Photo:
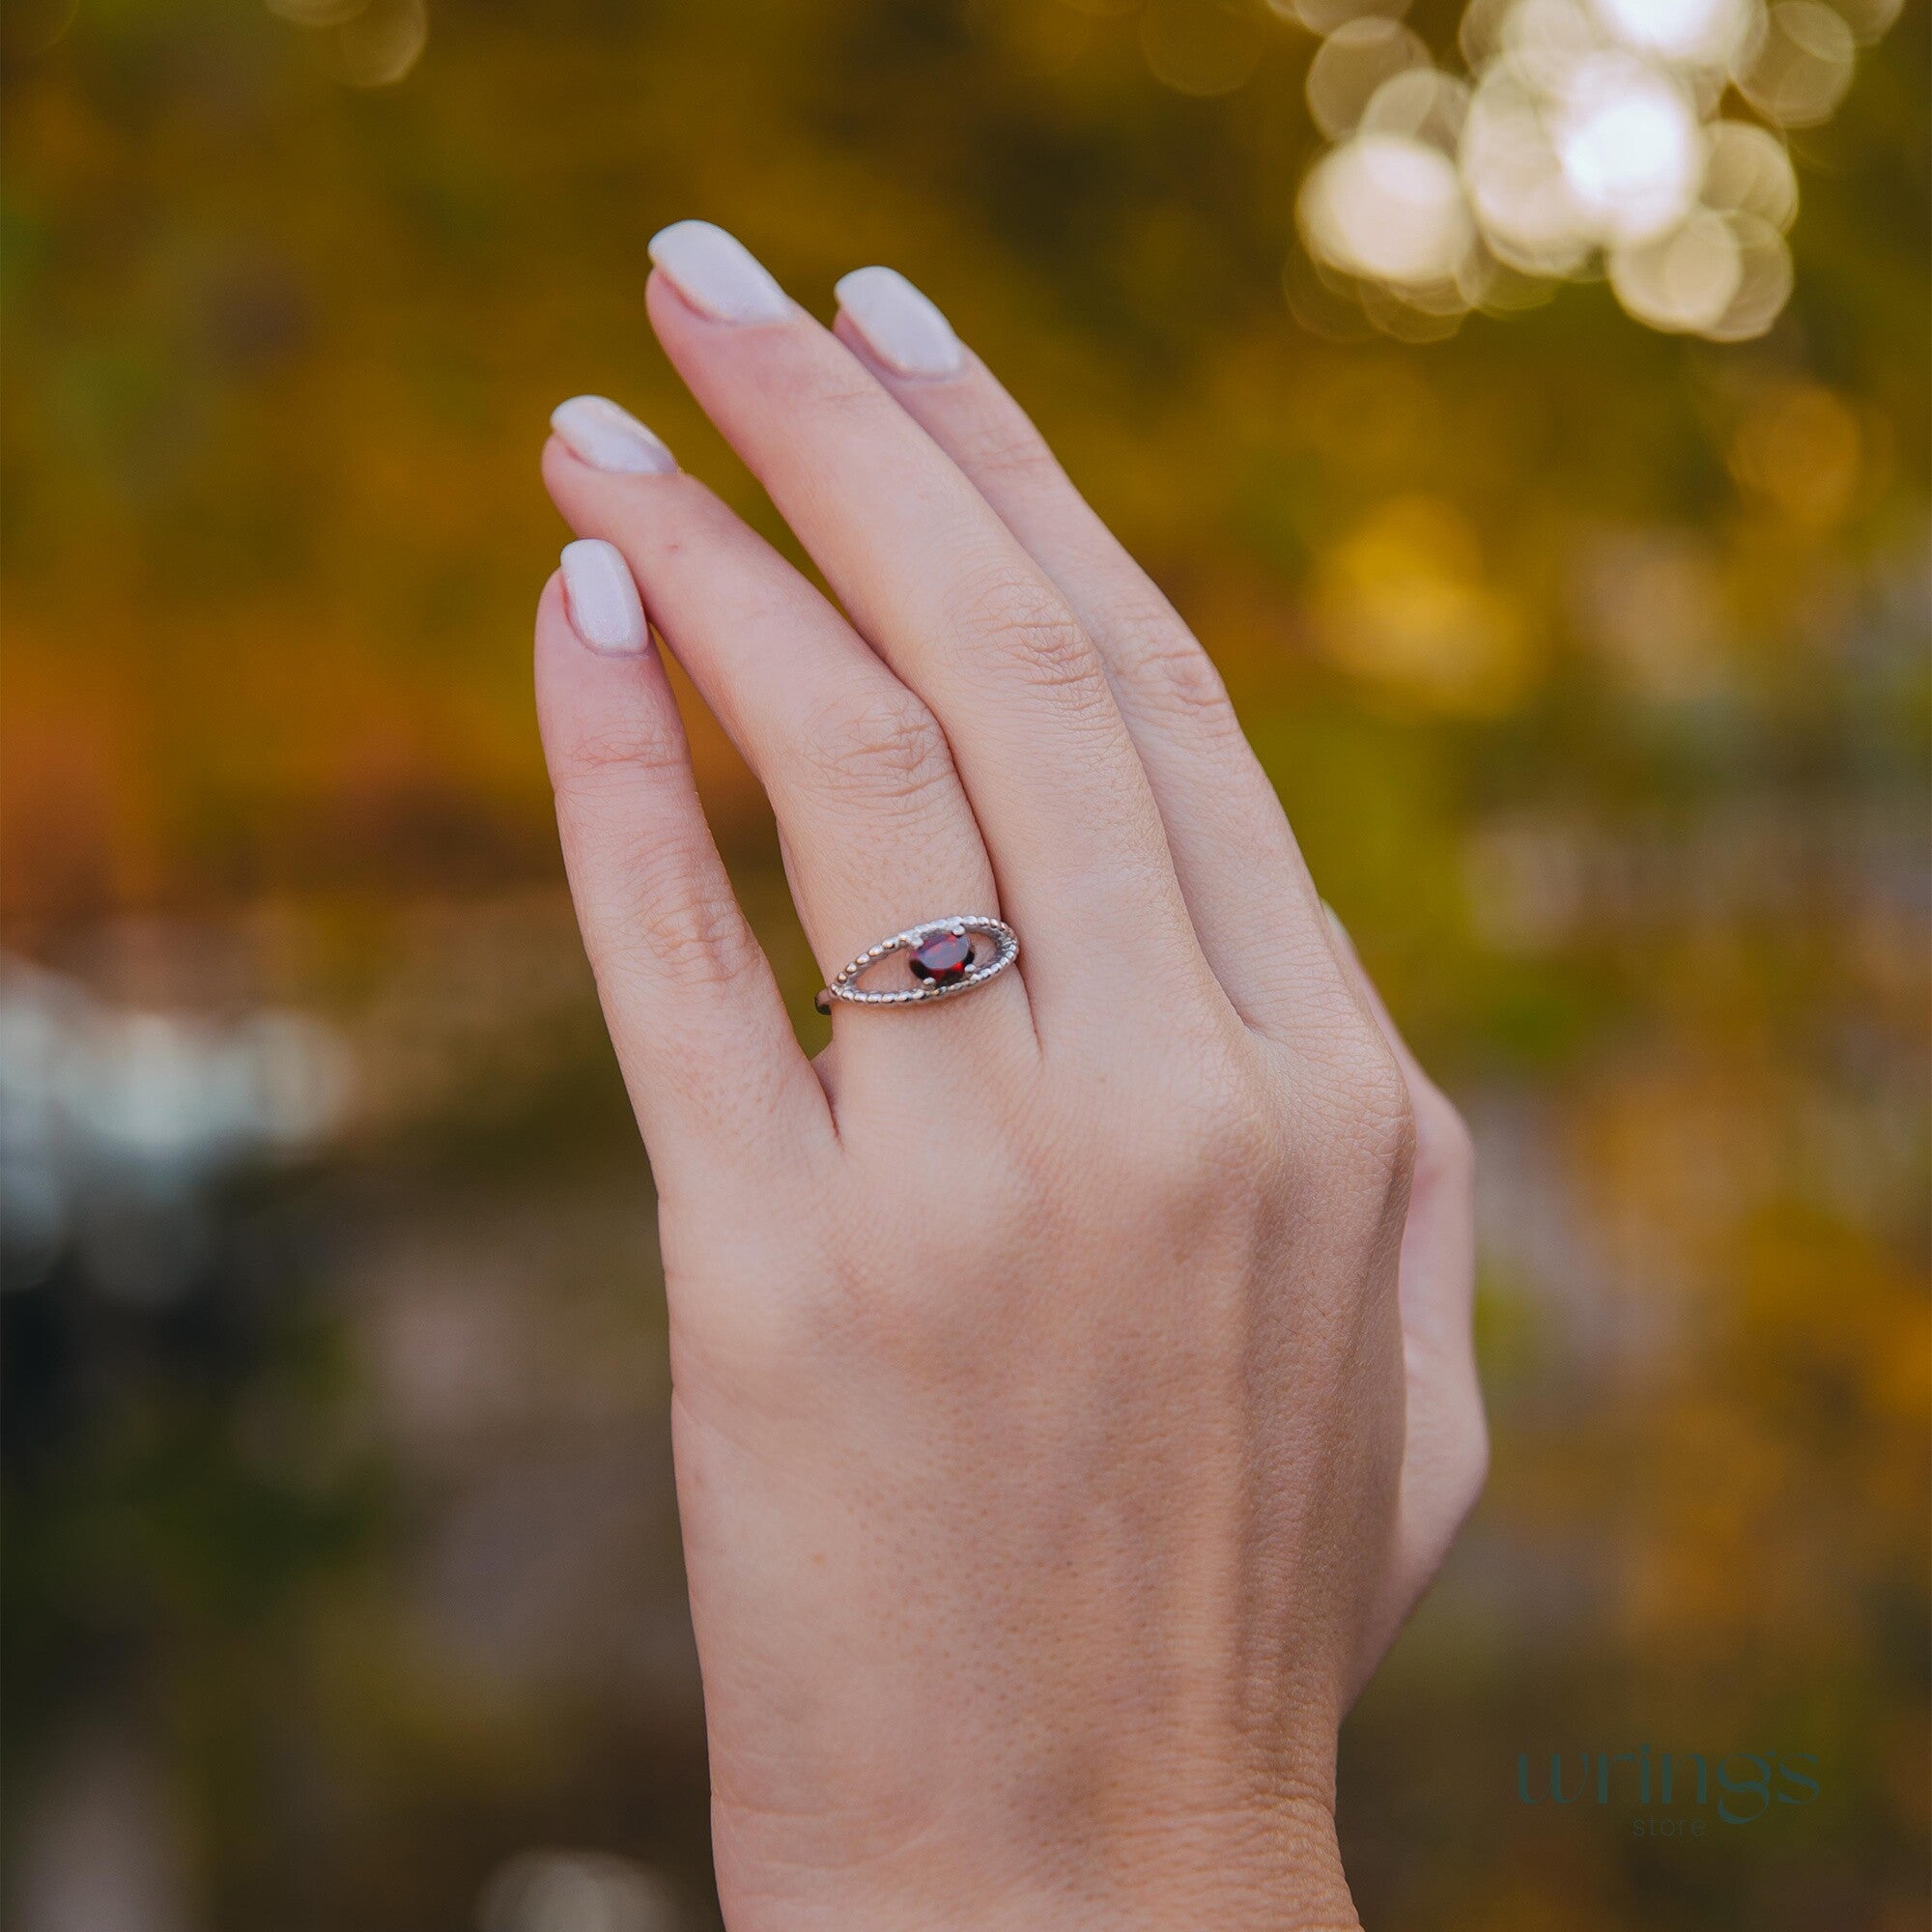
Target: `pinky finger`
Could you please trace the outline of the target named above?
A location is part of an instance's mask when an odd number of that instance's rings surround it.
[[[1474,1152],[1468,1130],[1454,1106],[1420,1066],[1397,1027],[1340,921],[1329,912],[1334,952],[1357,996],[1382,1031],[1408,1086],[1415,1123],[1415,1158],[1400,1262],[1400,1297],[1406,1375],[1406,1440],[1402,1472],[1397,1562],[1358,1661],[1358,1690],[1437,1570],[1483,1488],[1488,1466],[1488,1429],[1474,1346],[1473,1320],[1475,1273]]]
[[[767,962],[739,906],[700,806],[676,701],[647,630],[629,566],[611,545],[588,540],[569,545],[539,604],[534,645],[537,708],[571,892],[611,1037],[661,1188],[677,1174],[782,1161],[801,1140],[833,1131],[822,1089],[799,1046]]]

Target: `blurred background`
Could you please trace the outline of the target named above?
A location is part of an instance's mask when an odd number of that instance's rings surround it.
[[[1343,1834],[1370,1925],[1462,1932],[1906,1932],[1926,1920],[1928,322],[1927,10],[1865,0],[4,0],[4,1101],[7,1924],[30,1932],[699,1932],[714,1925],[700,1704],[679,1570],[651,1191],[566,906],[527,688],[529,614],[563,536],[535,475],[549,408],[586,389],[622,399],[776,538],[784,535],[666,369],[643,327],[644,241],[687,213],[730,225],[821,315],[838,272],[876,260],[910,273],[1006,379],[1218,658],[1325,890],[1481,1144],[1483,1350],[1496,1463],[1479,1517],[1345,1739]],[[1677,1841],[1641,1836],[1640,1805],[1543,1803],[1548,1757],[1639,1746],[1815,1758],[1816,1800]],[[811,1044],[823,1037],[764,805],[712,726],[693,722],[714,820]]]

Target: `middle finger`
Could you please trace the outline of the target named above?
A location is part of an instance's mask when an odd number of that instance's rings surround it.
[[[1043,1030],[1056,1007],[1099,1012],[1110,996],[1142,999],[1164,974],[1212,985],[1186,912],[1150,786],[1094,645],[1059,593],[978,492],[844,346],[790,300],[741,244],[706,223],[681,222],[654,238],[650,309],[657,335],[694,394],[748,465],[830,582],[858,629],[940,720],[996,870],[1001,897],[1027,949],[1029,996]]]

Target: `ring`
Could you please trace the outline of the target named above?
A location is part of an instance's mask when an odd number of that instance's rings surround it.
[[[957,915],[923,923],[875,944],[844,966],[815,997],[816,1010],[830,1014],[834,1001],[862,1006],[903,1006],[948,998],[980,987],[1017,960],[1020,943],[1012,928],[998,919],[981,915]],[[906,952],[909,971],[920,983],[905,989],[862,989],[854,983],[862,974],[889,956]],[[992,940],[990,949],[974,945],[974,934]]]

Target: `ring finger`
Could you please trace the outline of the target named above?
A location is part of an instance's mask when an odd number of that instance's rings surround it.
[[[643,428],[602,398],[579,398],[558,410],[543,468],[550,493],[574,530],[616,544],[631,567],[649,616],[770,795],[806,935],[827,978],[878,939],[908,924],[952,913],[1000,913],[992,867],[939,724],[810,584],[702,484],[670,469],[671,458]],[[1010,972],[981,993],[916,1014],[856,1011],[841,1028],[840,1077],[884,1059],[902,1080],[907,1026],[917,1026],[923,1048],[980,1053],[1025,1006],[1018,976]]]

